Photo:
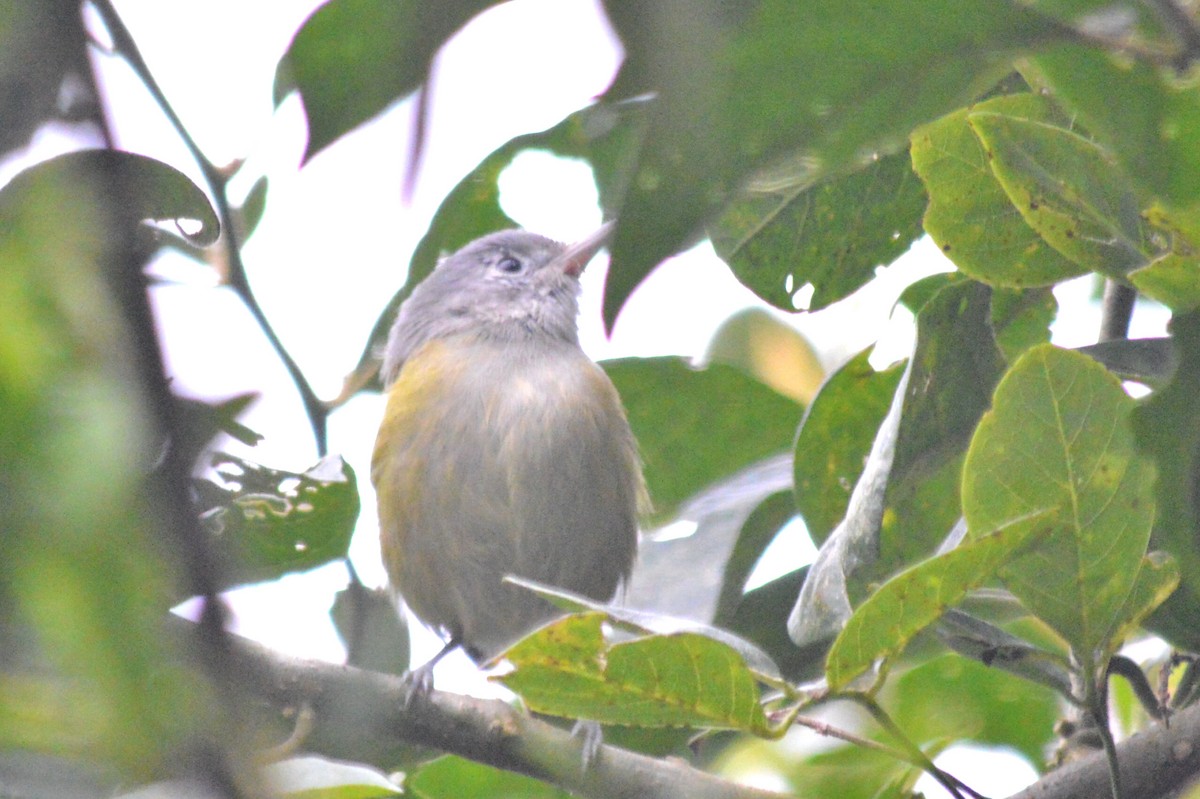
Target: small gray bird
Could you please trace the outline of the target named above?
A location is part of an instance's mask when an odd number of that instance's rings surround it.
[[[580,348],[577,330],[579,275],[607,238],[609,225],[570,247],[532,233],[512,229],[484,236],[444,259],[402,305],[388,340],[383,366],[388,402],[372,459],[372,478],[378,497],[382,557],[392,586],[422,621],[447,637],[447,647],[424,668],[423,680],[440,657],[460,644],[476,662],[484,662],[561,612],[526,590],[502,582],[504,575],[515,575],[606,601],[629,575],[636,551],[638,514],[648,504],[636,445],[616,390],[606,374]]]

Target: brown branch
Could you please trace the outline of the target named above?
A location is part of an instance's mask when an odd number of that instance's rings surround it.
[[[229,658],[250,698],[275,712],[311,709],[311,731],[302,747],[315,753],[393,768],[415,749],[436,749],[552,783],[582,797],[683,797],[743,799],[781,799],[781,794],[738,785],[698,770],[678,759],[657,759],[605,744],[587,771],[582,768],[582,739],[501,702],[433,691],[428,699],[404,708],[405,683],[398,677],[339,665],[290,657],[232,635]],[[1157,724],[1117,745],[1124,794],[1145,799],[1166,799],[1200,775],[1200,704],[1173,714],[1170,728]],[[1010,799],[1089,799],[1109,794],[1109,771],[1102,752],[1058,768]],[[191,629],[193,624],[178,619],[178,624]]]
[[[234,636],[233,657],[244,688],[276,710],[312,708],[312,729],[304,748],[333,757],[351,757],[387,768],[396,766],[397,751],[406,745],[435,748],[486,764],[541,779],[583,797],[695,797],[699,799],[766,799],[783,795],[735,784],[698,770],[679,759],[657,759],[604,744],[586,771],[582,766],[582,739],[497,700],[483,700],[437,691],[405,708],[405,684],[400,678],[350,667],[289,657]]]
[[[1200,775],[1200,704],[1172,716],[1170,728],[1158,723],[1117,745],[1123,794],[1141,799],[1156,799],[1173,795],[1179,789]],[[1089,799],[1109,795],[1109,769],[1103,752],[1097,753],[1068,764],[1048,774],[1039,781],[1010,799]]]

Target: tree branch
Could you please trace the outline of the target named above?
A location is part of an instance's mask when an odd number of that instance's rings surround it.
[[[236,668],[241,685],[276,713],[310,708],[311,731],[301,747],[316,753],[392,768],[415,748],[433,748],[549,782],[583,797],[647,797],[686,796],[701,799],[781,799],[782,795],[733,783],[695,769],[678,759],[658,759],[604,744],[586,772],[582,767],[582,739],[504,703],[437,691],[405,708],[405,684],[400,677],[340,665],[289,657],[237,636],[230,636],[230,665]],[[1159,723],[1117,745],[1124,795],[1148,799],[1168,797],[1200,774],[1200,704],[1172,715],[1169,728]],[[1061,767],[1010,799],[1089,799],[1109,794],[1109,771],[1102,751]]]
[[[698,770],[678,759],[657,759],[604,744],[586,771],[582,766],[582,739],[496,700],[483,700],[437,691],[405,708],[405,684],[401,678],[345,666],[288,657],[233,635],[233,659],[244,687],[277,710],[312,708],[313,727],[304,748],[334,757],[351,757],[388,768],[396,765],[396,751],[404,744],[432,747],[479,762],[545,780],[583,797],[650,797],[685,796],[700,799],[769,799],[782,795],[732,783]]]
[[[1156,724],[1117,745],[1123,795],[1145,799],[1169,796],[1200,774],[1200,704],[1172,716],[1170,726]],[[1109,794],[1109,770],[1103,752],[1097,753],[1068,764],[1044,776],[1041,780],[1009,799],[1089,799]]]

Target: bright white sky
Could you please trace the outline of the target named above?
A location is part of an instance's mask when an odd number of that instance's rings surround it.
[[[403,283],[408,257],[444,195],[488,153],[516,135],[550,127],[603,91],[619,63],[620,47],[593,0],[516,0],[481,14],[437,57],[430,135],[411,204],[401,202],[412,119],[410,103],[401,103],[298,169],[306,135],[299,102],[293,95],[276,112],[270,100],[275,64],[316,0],[176,0],[115,0],[160,85],[203,150],[218,164],[248,158],[236,185],[244,192],[262,174],[271,178],[265,218],[245,249],[249,278],[269,318],[321,396],[335,396],[385,302]],[[264,395],[245,420],[267,439],[246,457],[280,468],[301,471],[316,459],[296,393],[243,307],[204,267],[177,259],[162,261],[156,271],[179,282],[155,292],[170,370],[180,391],[217,399],[252,390]],[[763,304],[733,279],[706,244],[663,265],[628,303],[609,341],[600,324],[602,258],[586,272],[581,330],[585,349],[596,359],[633,355],[701,355],[719,322],[744,307]],[[785,317],[807,335],[830,366],[882,337],[889,345],[882,361],[905,355],[911,342],[911,321],[902,310],[889,322],[889,310],[900,289],[917,276],[947,268],[936,248],[923,241],[866,291],[822,313]],[[326,615],[334,592],[344,585],[344,571],[338,566],[239,591],[233,597],[239,631],[297,655],[339,659],[343,653]],[[504,207],[522,226],[569,241],[594,229],[601,220],[587,166],[535,153],[521,157],[502,179]],[[118,59],[98,58],[120,147],[165,160],[200,180],[182,145],[131,72]],[[330,451],[344,455],[358,472],[364,507],[351,554],[365,582],[383,584],[368,463],[382,406],[378,397],[364,395],[330,419]],[[464,657],[439,667],[439,681],[470,692],[488,691]],[[1073,331],[1056,330],[1056,340],[1067,345],[1086,343],[1094,336],[1096,313],[1092,307]],[[36,142],[32,153],[42,158],[67,144],[51,134]],[[1060,301],[1085,302],[1089,285],[1079,282],[1063,288]],[[1139,335],[1161,333],[1162,316],[1136,319]],[[416,658],[431,654],[438,644],[431,634],[421,639]],[[794,541],[783,561],[786,570],[801,564]],[[1031,778],[1025,766],[1012,790]]]

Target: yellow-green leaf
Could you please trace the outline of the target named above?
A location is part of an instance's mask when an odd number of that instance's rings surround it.
[[[1032,550],[999,571],[1008,586],[1033,613],[1063,636],[1086,663],[1108,644],[1124,617],[1124,608],[1137,578],[1154,516],[1154,467],[1135,451],[1129,418],[1134,404],[1115,377],[1087,356],[1040,344],[1021,356],[996,389],[992,409],[981,419],[964,464],[963,509],[971,532],[991,530],[1040,509],[1057,508],[1055,528]]]
[[[1032,536],[1049,530],[1047,513],[1034,513],[906,570],[886,582],[857,609],[834,642],[826,660],[826,673],[830,689],[838,692],[877,661],[899,655],[916,634],[935,621],[946,610],[993,575],[998,567],[1009,560]]]
[[[680,726],[744,730],[759,735],[774,735],[762,710],[757,682],[735,649],[699,634],[656,635],[611,645],[604,640],[602,630],[603,614],[590,613],[567,617],[545,627],[515,645],[505,654],[516,670],[497,679],[521,696],[532,710],[551,715],[594,720],[602,723],[649,727]]]

